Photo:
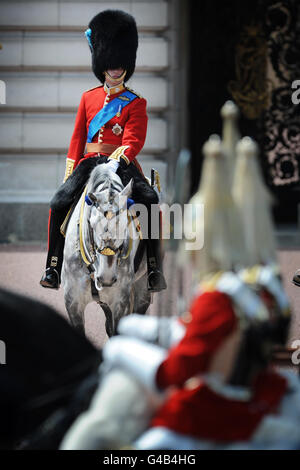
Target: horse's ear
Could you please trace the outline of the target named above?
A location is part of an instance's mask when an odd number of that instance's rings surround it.
[[[86,202],[88,198],[89,202],[90,200],[90,204],[89,205],[95,204],[97,201],[97,200],[96,196],[92,193],[91,192],[89,193],[88,194],[86,198]]]
[[[124,189],[121,191],[120,196],[128,198],[131,194],[132,192],[133,182],[133,178],[131,178],[131,179]]]

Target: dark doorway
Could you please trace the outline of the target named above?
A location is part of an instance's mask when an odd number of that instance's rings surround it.
[[[293,82],[300,79],[300,3],[296,0],[284,0],[276,2],[268,0],[226,0],[221,2],[217,0],[190,0],[189,20],[190,24],[190,45],[189,104],[190,114],[189,139],[192,152],[193,175],[192,188],[194,192],[197,188],[202,164],[201,148],[210,134],[222,132],[222,123],[219,111],[227,99],[234,100],[240,109],[239,127],[242,136],[249,135],[258,142],[261,150],[260,159],[265,179],[276,199],[274,210],[275,220],[279,223],[297,223],[297,207],[300,200],[300,105],[292,103],[292,95],[295,91],[292,87]]]

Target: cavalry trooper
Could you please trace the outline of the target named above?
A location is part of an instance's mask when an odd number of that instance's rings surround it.
[[[132,197],[135,203],[143,203],[150,213],[151,205],[159,203],[157,195],[144,176],[136,158],[145,143],[147,125],[146,100],[125,86],[125,82],[134,74],[138,41],[138,35],[135,20],[131,15],[119,10],[105,10],[94,17],[89,24],[89,28],[85,33],[91,50],[93,72],[103,85],[97,87],[83,93],[75,121],[75,126],[67,156],[64,182],[51,200],[48,233],[48,253],[45,272],[40,282],[43,287],[59,288],[63,258],[64,238],[59,229],[70,207],[85,185],[93,168],[100,163],[105,163],[108,168],[119,175],[124,185],[133,177],[133,190]],[[147,241],[148,279],[148,290],[156,292],[166,288],[166,283],[162,271],[160,240],[150,238],[146,232],[142,234]],[[151,234],[150,215],[147,232]],[[86,147],[87,153],[83,155]]]

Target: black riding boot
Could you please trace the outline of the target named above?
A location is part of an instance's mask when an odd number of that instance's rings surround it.
[[[66,214],[64,212],[56,211],[51,210],[50,216],[49,217],[48,252],[46,264],[46,270],[40,282],[40,285],[47,288],[59,289],[60,283],[61,272],[63,260],[63,254],[65,239],[60,232],[60,228],[64,220]]]
[[[158,292],[167,288],[167,285],[163,274],[162,265],[162,260],[160,244],[161,243],[159,239],[147,239],[147,252],[148,274],[148,290],[152,292]]]

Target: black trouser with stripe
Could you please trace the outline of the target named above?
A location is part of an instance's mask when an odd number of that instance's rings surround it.
[[[54,267],[60,276],[63,261],[64,237],[60,232],[60,228],[71,206],[80,195],[88,180],[91,172],[99,164],[106,163],[107,157],[105,156],[87,158],[80,163],[66,181],[59,188],[56,192],[50,203],[50,211],[48,235],[48,252],[46,268]],[[144,204],[148,210],[148,236],[151,232],[151,222],[150,218],[151,208],[151,204],[158,204],[158,197],[156,193],[132,162],[126,169],[119,167],[117,173],[125,187],[133,177],[133,185],[132,198],[136,204]],[[160,240],[154,240],[150,241],[150,237],[143,234],[145,238],[149,239],[147,246],[148,259],[152,259],[152,268],[156,267],[153,259],[154,257],[158,269],[161,269]]]

